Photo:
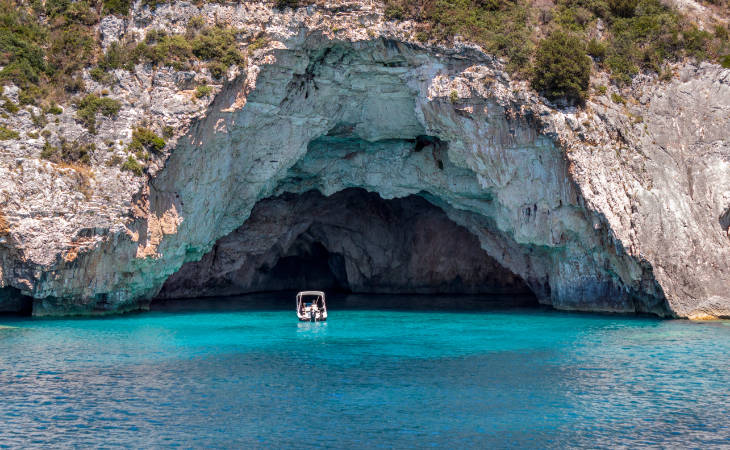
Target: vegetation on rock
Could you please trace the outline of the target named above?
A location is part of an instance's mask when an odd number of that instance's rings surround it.
[[[18,139],[19,137],[19,133],[6,127],[2,126],[0,126],[0,141],[8,140],[13,139]]]
[[[385,0],[385,12],[386,18],[397,20],[413,19],[419,22],[422,40],[447,39],[455,35],[460,35],[481,45],[488,52],[508,58],[510,71],[525,74],[535,44],[530,38],[531,7],[529,3],[521,1],[499,0],[437,0],[433,1]]]
[[[9,223],[6,218],[4,213],[0,210],[0,235],[5,235],[9,233],[10,231],[10,227]]]
[[[107,71],[122,68],[132,70],[137,62],[171,66],[178,70],[189,69],[194,60],[204,61],[214,77],[220,78],[230,65],[243,63],[243,58],[236,43],[236,31],[222,26],[204,27],[201,20],[192,24],[185,35],[169,35],[161,31],[154,31],[148,34],[142,42],[113,43],[104,55],[99,50],[99,41],[94,28],[100,20],[100,14],[126,15],[131,5],[130,0],[58,0],[34,1],[29,4],[16,0],[0,0],[0,86],[12,83],[21,88],[20,103],[42,106],[67,99],[70,94],[77,94],[86,90],[79,70],[89,67],[91,77],[99,83],[110,84],[115,80]],[[154,7],[158,2],[146,0],[142,4]]]
[[[717,24],[714,34],[703,31],[676,11],[656,0],[557,0],[555,4],[547,6],[523,0],[384,0],[386,18],[397,20],[411,19],[417,22],[419,41],[448,39],[458,35],[479,44],[488,52],[507,58],[509,70],[518,76],[531,79],[534,87],[553,100],[563,91],[574,100],[585,94],[583,58],[579,54],[591,56],[598,67],[609,71],[614,82],[620,85],[629,82],[633,76],[642,71],[660,73],[664,64],[687,57],[725,62],[730,52],[730,43],[727,38],[727,24]],[[581,44],[570,52],[570,57],[550,59],[550,68],[541,67],[556,42],[543,42],[558,36],[571,36],[571,42]],[[554,82],[564,74],[569,75],[568,86],[558,87]]]
[[[134,157],[130,155],[124,163],[122,164],[121,169],[123,171],[129,171],[138,176],[142,176],[144,172],[142,166]]]
[[[46,140],[40,157],[55,163],[79,163],[88,165],[91,160],[91,154],[96,150],[95,143],[82,143],[78,141],[69,142],[62,138],[59,147],[53,146]]]
[[[119,101],[106,97],[100,97],[94,94],[89,94],[81,98],[76,100],[75,104],[78,109],[76,114],[78,119],[86,126],[90,133],[96,134],[96,118],[99,113],[107,117],[114,117],[120,109],[121,105]]]
[[[723,68],[730,68],[730,54],[726,55],[720,61]]]
[[[561,91],[572,97],[583,95],[582,80],[569,79],[570,90],[545,80],[557,80],[563,73],[575,73],[576,53],[581,52],[592,57],[596,67],[607,70],[616,84],[624,84],[641,71],[665,74],[664,63],[687,57],[718,62],[725,67],[730,66],[730,42],[727,24],[719,23],[704,30],[659,0],[559,0],[548,4],[523,0],[382,0],[387,19],[416,21],[415,36],[421,42],[450,39],[459,35],[482,46],[487,52],[506,58],[508,70],[520,77],[533,80],[533,86],[552,99]],[[132,40],[112,44],[105,53],[101,52],[96,28],[101,16],[111,14],[126,16],[132,4],[131,0],[47,0],[43,1],[0,0],[0,85],[12,83],[19,87],[19,105],[37,105],[46,110],[53,104],[81,94],[86,90],[80,69],[87,69],[92,79],[101,84],[112,84],[116,78],[108,72],[118,69],[132,70],[139,63],[173,67],[178,70],[191,70],[196,62],[204,64],[215,78],[223,77],[229,66],[245,62],[237,41],[237,31],[222,25],[206,26],[202,17],[193,17],[184,34],[169,34],[159,30],[150,31],[141,42]],[[540,65],[550,44],[542,42],[561,33],[571,36],[584,44],[571,53],[574,57],[551,61],[551,73]],[[310,0],[275,0],[278,8],[294,8],[312,4]],[[94,120],[89,110],[79,117],[93,130]],[[156,8],[164,0],[142,0],[142,7]],[[261,37],[248,46],[250,51],[266,44]],[[4,108],[12,114],[13,105],[5,101]],[[212,0],[198,0],[197,4]]]
[[[212,92],[212,88],[210,86],[206,85],[201,85],[196,88],[195,95],[196,98],[202,98],[207,96]]]
[[[590,60],[586,54],[585,47],[582,41],[576,37],[557,30],[539,43],[535,59],[535,69],[532,84],[535,89],[543,93],[548,99],[553,100],[564,98],[570,101],[581,101],[585,99],[589,84],[591,65]]]
[[[128,150],[136,152],[147,150],[146,151],[160,152],[165,146],[165,140],[146,127],[138,127],[133,133],[132,140],[129,145]]]
[[[230,66],[243,63],[244,59],[238,48],[236,37],[236,30],[222,26],[204,27],[197,18],[193,18],[185,34],[169,34],[160,30],[150,30],[142,42],[112,43],[100,60],[98,66],[91,75],[100,80],[106,80],[105,73],[110,70],[123,68],[132,71],[136,64],[147,63],[156,66],[170,66],[177,70],[191,70],[193,61],[205,62],[214,78],[221,78]]]

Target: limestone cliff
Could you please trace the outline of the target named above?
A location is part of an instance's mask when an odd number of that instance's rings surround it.
[[[23,307],[22,295],[31,297],[35,315],[110,312],[145,308],[172,275],[163,296],[185,295],[184,286],[230,294],[230,287],[212,289],[226,276],[241,292],[272,287],[254,272],[291,255],[303,236],[345,259],[350,287],[362,291],[418,291],[456,279],[472,287],[491,279],[492,287],[529,288],[541,302],[562,309],[646,313],[683,317],[730,317],[729,229],[730,225],[730,70],[710,64],[678,66],[671,82],[640,75],[624,93],[626,104],[610,100],[613,90],[593,96],[582,108],[559,108],[546,102],[523,81],[511,80],[498,60],[465,43],[450,48],[420,44],[411,38],[411,23],[387,22],[377,4],[338,1],[329,6],[278,10],[264,3],[190,5],[182,2],[150,8],[135,7],[128,19],[106,16],[98,27],[105,47],[127,35],[154,29],[181,31],[193,16],[239,28],[247,64],[229,70],[223,83],[216,84],[207,69],[184,71],[139,65],[131,72],[118,69],[108,96],[122,102],[115,119],[99,118],[98,134],[92,135],[74,119],[75,105],[65,105],[57,120],[44,126],[53,139],[97,144],[88,167],[58,165],[39,158],[44,146],[31,110],[1,120],[21,134],[0,143],[0,229],[1,309],[14,310]],[[358,245],[347,249],[342,227],[357,231],[357,215],[328,224],[291,216],[294,207],[281,209],[282,198],[313,198],[313,189],[328,197],[350,188],[359,188],[389,200],[419,196],[433,206],[459,249],[472,237],[482,250],[465,252],[463,265],[449,276],[423,277],[448,250],[399,274],[386,274],[391,263],[405,260],[387,256],[388,245]],[[145,176],[137,177],[110,162],[124,158],[134,128],[141,124],[173,131],[163,152],[151,156]],[[236,241],[235,258],[223,265],[210,250]],[[312,203],[300,212],[321,208],[336,216],[344,211]],[[194,87],[201,84],[213,85],[213,93],[195,96]],[[428,230],[434,221],[415,219],[411,225]],[[84,74],[87,87],[103,89],[89,74]],[[6,86],[4,95],[12,99],[18,91]]]

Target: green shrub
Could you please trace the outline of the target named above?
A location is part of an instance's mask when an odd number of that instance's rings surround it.
[[[188,22],[188,29],[193,30],[198,30],[202,29],[205,25],[205,20],[202,16],[196,15],[198,16],[193,16]]]
[[[48,53],[48,62],[53,75],[54,82],[60,87],[69,88],[74,86],[71,82],[74,74],[94,60],[95,52],[97,43],[91,31],[86,27],[75,24],[52,32],[50,38],[51,43]]]
[[[596,85],[596,90],[599,94],[604,95],[605,95],[607,91],[607,87],[604,85],[598,85],[597,87]]]
[[[164,139],[155,134],[152,130],[144,127],[138,127],[133,133],[132,140],[127,149],[134,152],[145,150],[156,152],[160,152],[165,147],[165,143]]]
[[[459,100],[459,96],[457,91],[456,90],[452,90],[449,96],[451,103],[457,103]]]
[[[594,38],[588,42],[586,50],[587,54],[599,61],[601,61],[605,58],[607,50],[606,46],[602,43]]]
[[[165,139],[169,139],[173,137],[174,133],[174,128],[171,126],[165,126],[163,129],[163,136]]]
[[[104,71],[101,67],[97,66],[97,67],[92,68],[89,72],[90,77],[99,83],[104,84],[111,84],[114,80],[112,75]]]
[[[208,62],[208,68],[213,78],[218,79],[222,78],[225,74],[228,68],[229,67],[224,64],[218,61]]]
[[[47,108],[44,108],[44,112],[49,113],[54,115],[58,115],[62,114],[63,110],[62,108],[58,106],[55,102],[51,102],[48,106]]]
[[[730,54],[724,56],[720,59],[720,63],[723,68],[730,68]]]
[[[44,48],[48,34],[46,28],[42,26],[39,20],[30,14],[27,8],[18,7],[12,0],[0,0],[0,66],[4,66],[0,73],[0,82],[4,83],[10,81],[21,87],[38,82],[42,76],[49,71],[45,61],[45,53]]]
[[[697,27],[693,25],[683,31],[682,34],[684,41],[684,50],[687,56],[691,56],[701,60],[708,58],[708,48],[707,43],[712,39],[712,35],[708,32],[697,28]]]
[[[192,40],[192,52],[198,59],[209,61],[215,61],[228,67],[232,65],[241,63],[244,59],[237,47],[236,32],[231,29],[217,26],[204,29]]]
[[[627,18],[633,16],[635,11],[638,4],[638,0],[608,0],[608,4],[611,11],[617,16]]]
[[[5,110],[12,114],[13,114],[17,113],[20,109],[18,105],[14,103],[9,99],[2,97],[0,99],[4,98],[3,107]]]
[[[96,150],[95,143],[84,143],[77,141],[69,142],[61,138],[60,147],[52,146],[47,140],[44,144],[41,154],[41,158],[49,160],[55,163],[73,163],[90,164],[91,154]]]
[[[622,96],[616,93],[612,93],[611,96],[612,101],[615,103],[621,104],[625,104],[626,101],[625,100]]]
[[[200,23],[190,20],[195,25],[190,28],[186,34],[169,34],[159,30],[152,30],[147,33],[143,42],[123,44],[115,43],[111,45],[102,59],[99,63],[99,67],[104,70],[116,69],[122,67],[128,70],[133,70],[134,65],[143,62],[149,62],[156,66],[170,66],[178,70],[190,70],[192,61],[197,60],[206,61],[211,74],[216,78],[222,77],[230,65],[242,63],[244,59],[238,48],[235,30],[218,26],[206,28],[201,28],[203,24],[201,17]]]
[[[404,9],[401,5],[388,3],[385,8],[384,11],[385,18],[391,20],[402,20],[406,18],[406,13]]]
[[[212,88],[210,86],[206,85],[201,85],[196,88],[195,95],[196,98],[200,98],[208,96],[212,92]]]
[[[141,176],[144,174],[142,165],[140,165],[138,161],[132,156],[130,155],[124,163],[122,164],[121,169],[123,171],[128,171],[132,172],[135,176]]]
[[[264,37],[259,37],[255,39],[254,39],[248,47],[248,52],[253,52],[264,47],[268,44],[268,40]]]
[[[99,62],[99,68],[106,71],[122,68],[129,58],[129,56],[125,50],[119,42],[112,42],[107,49],[107,50]]]
[[[148,46],[140,48],[144,50],[144,56],[156,65],[163,65],[174,66],[176,63],[182,65],[192,59],[192,45],[184,35],[168,35],[162,32],[156,32],[152,31],[146,36],[145,43]]]
[[[45,0],[46,15],[51,19],[51,28],[58,28],[66,26],[70,24],[92,25],[96,23],[99,19],[95,8],[88,1],[84,0],[68,1],[70,0]]]
[[[156,7],[162,4],[167,3],[167,0],[142,0],[142,5],[147,6],[153,11],[157,8]]]
[[[19,137],[19,133],[4,126],[0,126],[0,141],[8,140],[13,139],[18,139]]]
[[[96,119],[98,112],[107,117],[114,117],[120,109],[121,105],[119,101],[106,97],[100,97],[94,94],[89,94],[84,97],[75,101],[75,104],[78,109],[76,115],[79,120],[86,126],[90,133],[96,134]]]
[[[678,59],[682,54],[685,43],[681,37],[684,27],[679,15],[660,3],[659,0],[640,0],[631,17],[619,15],[612,20],[610,29],[612,36],[608,57],[606,61],[614,79],[620,83],[627,82],[638,72],[640,68],[658,72],[660,68],[667,59]]]
[[[570,102],[582,102],[585,98],[589,83],[591,66],[590,61],[585,52],[584,46],[580,40],[574,36],[561,32],[554,32],[539,43],[536,55],[535,72],[532,82],[533,89],[543,93],[549,100],[566,99]]]
[[[18,98],[20,105],[36,105],[40,100],[43,97],[44,93],[42,89],[33,85],[29,85],[19,91]]]
[[[128,14],[131,4],[130,0],[103,0],[103,10],[104,14],[113,14],[126,16]]]
[[[46,142],[45,140],[43,148],[40,155],[41,158],[50,160],[51,159],[55,156],[58,151],[58,149],[50,144],[47,140]]]

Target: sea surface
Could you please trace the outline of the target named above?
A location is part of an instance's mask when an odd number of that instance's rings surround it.
[[[730,324],[659,320],[654,318],[564,313],[549,310],[496,308],[472,311],[385,309],[339,309],[331,306],[327,323],[298,323],[292,308],[189,303],[145,313],[103,318],[46,320],[0,316],[0,342],[0,446],[58,447],[349,447],[359,448],[432,446],[497,448],[612,447],[730,447]]]

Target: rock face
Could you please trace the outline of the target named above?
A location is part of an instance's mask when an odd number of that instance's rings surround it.
[[[92,185],[106,186],[102,191],[73,197],[73,209],[51,209],[50,200],[66,194],[45,194],[52,179],[63,193],[69,176],[49,173],[36,147],[21,149],[20,142],[3,143],[3,210],[8,226],[0,252],[3,284],[33,298],[33,314],[90,313],[144,308],[161,291],[167,297],[259,290],[301,279],[270,275],[282,258],[306,256],[341,269],[316,272],[332,283],[343,283],[343,265],[348,286],[361,291],[468,291],[528,287],[541,302],[562,309],[646,313],[684,317],[730,317],[730,237],[730,143],[726,140],[730,113],[730,71],[717,66],[685,64],[669,84],[639,76],[626,94],[637,100],[626,105],[611,102],[606,95],[592,98],[581,110],[553,108],[521,81],[510,80],[499,62],[467,44],[448,49],[413,43],[408,24],[384,23],[381,12],[363,3],[337,3],[333,9],[312,7],[279,11],[262,4],[192,6],[180,3],[135,11],[129,22],[104,19],[102,28],[125,30],[140,26],[173,30],[197,14],[266,36],[268,45],[251,53],[245,71],[233,72],[212,98],[192,108],[174,94],[169,102],[151,94],[143,107],[124,103],[121,118],[136,110],[176,127],[175,140],[152,167],[147,182],[102,167],[104,158],[94,159]],[[359,188],[388,201],[401,198],[398,220],[391,222],[347,209],[350,188]],[[436,268],[445,251],[439,232],[454,233],[454,244],[465,250],[470,239],[481,247],[462,254],[469,264]],[[432,257],[414,265],[407,252],[428,256],[428,246],[405,243],[404,238],[433,240]],[[168,68],[163,78],[170,93],[190,88],[175,73]],[[129,82],[116,88],[118,98],[131,99],[140,85]],[[307,207],[330,210],[337,219],[316,222]],[[411,217],[417,228],[404,235],[402,217]],[[119,134],[128,137],[133,121],[119,122]],[[23,204],[30,184],[38,201]],[[139,67],[142,76],[154,69]]]

